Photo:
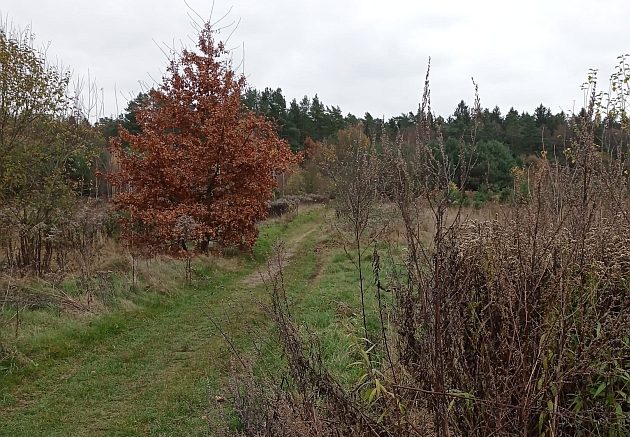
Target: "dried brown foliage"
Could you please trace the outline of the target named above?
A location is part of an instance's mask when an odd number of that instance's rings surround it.
[[[611,150],[596,143],[603,112],[591,87],[588,107],[574,123],[573,143],[557,157],[545,152],[528,168],[514,170],[515,186],[512,204],[503,207],[493,220],[471,220],[448,205],[456,181],[463,186],[475,158],[463,141],[458,167],[448,161],[438,126],[431,120],[428,75],[413,142],[385,143],[379,189],[397,206],[406,240],[404,260],[393,255],[385,276],[376,250],[373,257],[383,341],[377,348],[384,359],[379,370],[388,394],[372,405],[347,394],[328,374],[315,347],[298,335],[283,296],[282,284],[273,284],[274,315],[292,378],[297,382],[284,400],[294,407],[304,399],[311,399],[311,422],[339,425],[335,435],[628,435],[630,431],[630,279],[629,160],[627,146]],[[393,293],[394,307],[383,307],[381,296],[387,292]],[[393,319],[394,329],[386,333],[384,319]],[[426,226],[426,210],[431,211],[433,226]],[[628,129],[627,117],[621,116],[621,129]],[[431,240],[427,241],[426,228],[434,230]],[[351,207],[357,196],[352,196],[346,206]],[[370,360],[370,367],[380,363]]]
[[[274,174],[286,170],[295,160],[287,143],[279,139],[271,123],[241,106],[241,96],[246,80],[232,69],[224,45],[215,41],[216,32],[207,25],[199,35],[198,50],[183,50],[180,56],[170,62],[162,86],[149,92],[149,102],[137,111],[137,118],[142,130],[137,136],[122,129],[119,138],[112,143],[121,170],[110,177],[120,189],[113,202],[122,213],[123,236],[135,247],[151,253],[159,252],[177,255],[186,252],[189,243],[202,250],[212,241],[228,246],[252,247],[257,235],[256,223],[265,217],[275,183]]]
[[[629,245],[626,211],[628,198],[627,155],[611,155],[595,145],[596,109],[593,93],[590,107],[576,125],[576,138],[563,165],[543,154],[537,164],[526,171],[516,171],[516,192],[513,203],[492,221],[467,221],[460,217],[448,224],[445,203],[450,188],[450,164],[440,157],[441,138],[428,136],[429,130],[422,131],[423,110],[416,145],[426,150],[411,168],[423,172],[424,184],[415,184],[409,170],[410,162],[393,155],[395,198],[405,224],[409,254],[403,275],[392,278],[391,288],[396,294],[397,348],[405,380],[399,388],[408,393],[407,401],[420,402],[431,410],[437,435],[563,435],[622,434],[628,432],[630,344]],[[436,228],[432,242],[426,246],[417,227],[421,197],[434,213]],[[438,142],[438,153],[427,148],[431,139]],[[460,169],[464,182],[467,168]]]

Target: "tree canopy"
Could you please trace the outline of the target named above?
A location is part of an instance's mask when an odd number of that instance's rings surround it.
[[[123,190],[115,197],[114,203],[122,215],[123,232],[127,240],[148,251],[181,254],[192,248],[204,249],[210,241],[247,248],[252,247],[257,235],[256,223],[267,215],[267,205],[275,183],[274,174],[285,170],[296,158],[291,152],[287,143],[278,137],[271,122],[245,108],[241,102],[246,80],[234,72],[227,57],[227,51],[222,43],[216,43],[213,30],[207,25],[199,35],[198,50],[183,50],[181,56],[171,61],[161,86],[149,92],[147,100],[135,110],[139,131],[134,133],[124,126],[113,142],[113,149],[121,169],[110,177]]]
[[[20,268],[30,268],[41,274],[50,264],[57,235],[72,213],[75,196],[90,191],[92,150],[101,141],[67,91],[70,74],[48,63],[44,52],[35,48],[30,32],[9,32],[0,27],[0,244],[5,244],[9,266]]]

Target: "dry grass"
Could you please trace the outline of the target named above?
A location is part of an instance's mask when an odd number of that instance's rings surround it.
[[[509,206],[494,206],[483,211],[451,206],[454,179],[464,186],[472,161],[456,167],[448,162],[439,130],[435,132],[430,114],[427,84],[414,144],[386,144],[381,167],[383,193],[396,207],[398,218],[390,223],[387,235],[403,250],[382,266],[376,247],[372,257],[380,323],[378,334],[368,332],[363,302],[363,333],[371,338],[360,355],[365,374],[359,387],[370,395],[366,398],[344,390],[327,369],[316,340],[299,335],[281,282],[272,283],[273,312],[293,383],[288,390],[277,384],[255,410],[276,420],[270,435],[293,435],[292,423],[310,423],[309,435],[532,435],[627,435],[630,431],[630,218],[628,214],[630,161],[626,149],[610,150],[596,146],[595,93],[585,115],[575,121],[574,143],[566,151],[566,161],[552,160],[544,154],[527,171],[515,169],[514,193]],[[353,210],[355,245],[360,248],[359,238],[377,205],[357,206],[358,199],[374,194],[367,184],[356,183],[364,176],[359,170],[351,187],[365,188],[337,200],[342,203],[339,215]],[[364,295],[363,273],[359,261],[357,293]]]
[[[454,205],[447,209],[445,213],[445,224],[450,227],[455,221],[468,222],[488,221],[497,219],[503,220],[507,212],[511,207],[507,204],[500,204],[489,202],[482,208],[460,207]],[[429,204],[423,200],[419,200],[414,214],[417,218],[416,231],[426,246],[431,245],[437,230],[435,216]],[[387,215],[390,219],[387,228],[387,233],[381,238],[389,243],[404,245],[407,243],[405,224],[396,209],[396,205],[390,203],[381,207],[388,212]]]

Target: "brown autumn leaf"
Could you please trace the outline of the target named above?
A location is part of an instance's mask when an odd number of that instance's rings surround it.
[[[222,245],[251,248],[257,237],[256,223],[265,217],[274,186],[274,174],[284,171],[298,159],[290,150],[288,144],[277,136],[272,123],[244,108],[240,100],[245,86],[245,78],[235,73],[226,57],[227,53],[222,43],[215,44],[213,29],[208,24],[199,35],[197,50],[183,50],[180,57],[171,61],[161,86],[150,91],[147,103],[136,112],[142,131],[135,135],[123,129],[111,144],[120,170],[109,177],[120,189],[113,202],[121,215],[123,235],[134,249],[152,253],[167,253],[180,256],[192,247],[203,249],[212,241]]]

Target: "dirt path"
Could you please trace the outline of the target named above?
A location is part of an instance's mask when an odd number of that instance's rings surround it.
[[[266,265],[261,266],[257,271],[245,277],[242,281],[242,286],[253,288],[268,282],[271,278],[275,277],[280,270],[288,265],[288,264],[295,255],[297,249],[302,241],[318,229],[314,227],[299,235],[290,241],[284,243],[284,250],[278,254],[273,254],[267,261]]]

